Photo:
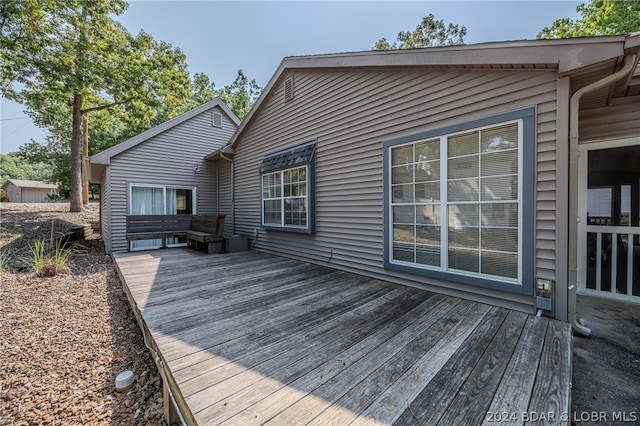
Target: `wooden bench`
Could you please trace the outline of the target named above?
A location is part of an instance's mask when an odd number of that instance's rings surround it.
[[[187,237],[188,245],[199,248],[206,243],[207,253],[221,253],[222,247],[225,215],[127,215],[126,220],[126,238],[129,243],[129,250],[131,249],[130,242],[137,240],[162,239],[162,248],[167,248],[167,238]]]
[[[225,215],[194,215],[191,224],[191,228],[186,235],[189,245],[199,250],[203,246],[209,254],[218,253],[222,253],[223,235],[224,229]]]

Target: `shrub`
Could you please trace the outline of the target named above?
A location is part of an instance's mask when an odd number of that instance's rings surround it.
[[[4,250],[0,250],[0,269],[4,269],[8,267],[9,265],[10,258],[9,254],[5,251]]]
[[[49,244],[49,250],[46,249],[46,244],[44,240],[40,240],[36,241],[34,246],[30,246],[32,257],[31,266],[38,276],[54,276],[67,270],[67,263],[71,256],[71,251],[66,248],[66,244],[62,238],[54,239],[53,224],[52,220],[51,236]]]

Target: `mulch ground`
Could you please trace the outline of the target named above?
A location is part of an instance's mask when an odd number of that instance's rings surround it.
[[[9,258],[8,265],[22,266],[22,270],[6,267],[0,270],[0,419],[0,425],[114,425],[164,425],[162,402],[162,382],[123,291],[110,256],[106,254],[98,233],[88,239],[71,243],[72,256],[68,263],[68,271],[52,277],[42,277],[26,267],[30,264],[30,248],[38,239],[49,241],[52,225],[55,234],[64,233],[75,226],[98,220],[98,205],[90,205],[81,213],[68,213],[69,204],[30,204],[0,203],[0,254]],[[132,370],[136,376],[133,387],[126,393],[116,392],[115,377],[124,370]]]

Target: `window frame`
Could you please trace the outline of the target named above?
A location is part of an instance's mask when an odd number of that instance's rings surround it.
[[[163,199],[162,203],[163,209],[163,213],[145,213],[145,215],[150,214],[160,214],[167,215],[167,189],[182,190],[190,190],[192,193],[192,211],[191,215],[197,214],[197,187],[193,186],[182,186],[158,184],[136,183],[128,183],[128,198],[127,203],[128,205],[127,210],[129,215],[134,215],[132,203],[133,199],[133,188],[161,188],[163,192]],[[133,247],[133,243],[130,251],[138,251],[161,248],[161,245],[157,245],[137,247]],[[182,247],[188,244],[185,242],[168,243],[166,247]],[[153,241],[158,239],[152,239],[148,240],[138,240],[142,242],[147,241]]]
[[[469,122],[386,141],[383,143],[384,201],[384,267],[387,269],[480,287],[529,295],[533,294],[535,272],[535,229],[534,225],[535,207],[535,107],[515,111]],[[447,167],[450,155],[446,151],[447,146],[442,141],[458,134],[505,125],[518,121],[519,142],[518,147],[518,203],[519,207],[518,228],[519,241],[518,254],[518,279],[514,279],[453,269],[448,266],[448,254],[449,246],[448,237],[449,219],[448,215],[449,205],[456,202],[447,198],[447,186],[449,182]],[[393,217],[392,149],[435,139],[440,139],[440,201],[440,256],[446,263],[436,267],[424,265],[418,263],[393,259],[394,236]]]
[[[283,231],[287,232],[311,234],[315,233],[315,151],[310,160],[305,162],[263,172],[260,172],[260,220],[261,228],[266,230]],[[284,173],[290,171],[301,168],[305,168],[306,172],[306,211],[307,217],[305,226],[285,224],[285,215],[284,200],[291,197],[285,197],[284,188]],[[264,182],[263,177],[269,175],[278,173],[281,177],[280,182],[280,196],[275,198],[269,198],[269,200],[278,199],[281,201],[280,206],[281,220],[279,225],[269,223],[265,223],[265,211]],[[311,142],[315,143],[315,140]]]

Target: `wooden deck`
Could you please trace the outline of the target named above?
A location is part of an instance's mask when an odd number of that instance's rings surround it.
[[[528,419],[543,417],[558,425],[570,409],[571,332],[569,324],[397,285],[320,266],[254,252],[217,255],[201,254],[187,248],[114,254],[124,288],[182,418],[188,424],[360,425],[387,424],[410,425],[463,425],[500,423],[521,424]]]

